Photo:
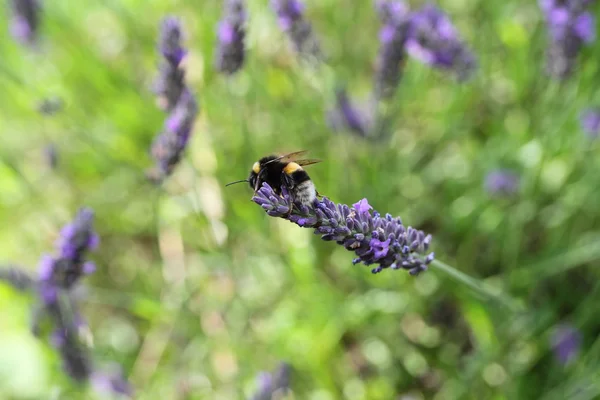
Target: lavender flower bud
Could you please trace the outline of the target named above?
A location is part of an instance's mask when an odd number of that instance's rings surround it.
[[[578,357],[582,340],[581,333],[571,325],[567,324],[560,324],[553,329],[550,340],[552,349],[556,358],[561,364],[565,365],[574,360]]]
[[[405,44],[407,39],[409,24],[409,10],[407,5],[403,1],[393,0],[381,0],[376,3],[379,16],[383,25],[379,32],[380,48],[377,58],[375,69],[374,84],[374,95],[375,99],[388,99],[393,97],[400,82],[402,71],[405,61]]]
[[[36,35],[39,28],[40,11],[40,6],[37,0],[11,0],[11,4],[13,13],[10,25],[10,32],[15,39],[23,44],[33,44],[36,39]]]
[[[294,45],[296,51],[303,56],[319,59],[321,55],[320,47],[317,39],[313,32],[311,24],[304,17],[304,4],[299,0],[271,0],[271,5],[277,15],[280,27],[290,38]]]
[[[425,270],[435,257],[433,253],[426,254],[432,237],[410,227],[405,229],[400,219],[389,216],[383,217],[375,211],[371,213],[372,208],[365,198],[350,207],[343,204],[336,204],[324,197],[322,201],[316,199],[311,207],[300,207],[293,203],[286,188],[282,187],[282,195],[278,196],[268,184],[264,183],[252,199],[255,203],[270,206],[269,215],[286,219],[302,227],[311,228],[326,241],[334,241],[345,246],[347,250],[353,251],[359,258],[354,261],[369,265],[377,265],[371,272],[376,273],[390,267],[407,269],[411,274],[417,274]],[[288,215],[290,208],[292,212]]]
[[[409,36],[406,42],[406,50],[410,56],[430,66],[454,72],[460,81],[470,78],[476,67],[475,57],[460,39],[454,27],[449,19],[443,12],[433,5],[426,5],[412,16],[410,23]]]
[[[251,400],[271,400],[275,393],[287,391],[290,384],[289,380],[290,380],[291,369],[289,365],[285,363],[281,363],[273,373],[264,372],[259,374],[257,378],[257,383],[258,389],[251,398]]]
[[[486,176],[485,183],[485,189],[490,195],[497,196],[509,196],[515,194],[519,188],[519,177],[512,171],[504,169],[499,169],[491,172]]]
[[[328,111],[327,118],[329,124],[333,130],[348,130],[364,137],[368,134],[369,126],[370,123],[369,118],[370,117],[365,111],[358,108],[352,103],[345,89],[338,89],[336,92],[336,107],[333,109]]]
[[[548,28],[550,42],[547,52],[546,69],[549,75],[559,79],[564,79],[572,74],[578,53],[585,43],[592,43],[595,39],[595,20],[593,15],[586,10],[590,0],[538,0],[545,17]]]
[[[243,0],[226,0],[224,15],[218,26],[218,45],[216,55],[216,67],[218,71],[228,74],[233,74],[239,70],[242,66],[245,58],[245,31],[244,24],[246,20],[246,12]]]
[[[182,32],[180,23],[178,19],[174,17],[166,17],[162,23],[159,44],[159,49],[164,59],[159,68],[159,75],[155,82],[155,91],[159,98],[159,103],[163,109],[169,111],[173,109],[185,88],[184,77],[184,71],[179,67],[186,53],[181,44],[182,38]]]
[[[177,105],[165,122],[165,127],[163,131],[154,141],[152,145],[151,152],[156,164],[155,168],[149,172],[149,177],[156,182],[159,182],[166,177],[170,175],[182,157],[190,137],[195,119],[199,109],[198,104],[193,95],[188,90],[182,94]]]
[[[600,134],[600,109],[596,108],[589,108],[581,115],[580,120],[581,126],[586,135],[591,139],[596,139]]]

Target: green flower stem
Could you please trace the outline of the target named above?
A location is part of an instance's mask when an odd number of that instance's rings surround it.
[[[512,311],[517,311],[521,308],[517,301],[513,298],[490,288],[484,283],[461,272],[455,268],[436,259],[429,264],[430,268],[436,269],[444,273],[456,281],[468,287],[481,296],[486,299],[497,302]]]

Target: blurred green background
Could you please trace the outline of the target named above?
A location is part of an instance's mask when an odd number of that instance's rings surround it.
[[[370,96],[379,22],[371,1],[307,0],[307,13],[328,57],[327,65],[312,69],[298,63],[289,41],[281,32],[267,0],[249,0],[248,55],[243,71],[230,78],[215,73],[213,61],[221,2],[182,0],[45,1],[38,47],[32,49],[19,45],[5,32],[0,37],[0,260],[35,271],[39,256],[51,250],[61,228],[83,204],[94,208],[101,245],[92,256],[99,270],[85,281],[81,305],[93,336],[93,354],[97,364],[120,362],[140,399],[243,399],[256,390],[255,376],[285,360],[293,366],[291,398],[317,400],[342,399],[592,399],[600,396],[600,288],[597,268],[600,257],[599,146],[581,134],[578,115],[598,99],[600,43],[583,49],[574,77],[560,84],[544,76],[545,28],[536,2],[455,0],[439,1],[477,56],[480,67],[474,79],[464,84],[414,61],[409,61],[398,93],[391,104],[392,127],[388,138],[375,140],[329,130],[324,115],[334,102],[333,86],[343,81],[357,102]],[[432,233],[436,258],[473,277],[487,291],[513,297],[516,308],[507,308],[435,267],[415,278],[399,270],[372,275],[369,267],[352,265],[352,254],[288,222],[267,217],[250,199],[253,192],[243,185],[224,188],[225,183],[246,177],[254,161],[267,154],[303,150],[326,161],[309,169],[319,191],[337,202],[351,204],[366,196],[376,210],[402,216],[404,223]],[[202,106],[185,159],[161,188],[146,182],[143,171],[152,164],[147,150],[165,120],[150,89],[160,60],[156,45],[160,20],[167,14],[180,15],[185,31],[187,80]],[[53,348],[29,334],[31,298],[0,284],[0,397],[10,399],[77,399],[97,396],[65,378]],[[583,337],[579,359],[565,366],[554,358],[549,344],[552,330],[558,323],[571,323]],[[520,174],[520,192],[509,198],[492,197],[484,188],[485,174],[497,168],[510,168]],[[40,101],[57,95],[64,100],[65,108],[50,117],[35,110]],[[52,170],[44,153],[49,144],[57,148],[58,166]],[[9,21],[8,8],[3,6],[0,21]]]

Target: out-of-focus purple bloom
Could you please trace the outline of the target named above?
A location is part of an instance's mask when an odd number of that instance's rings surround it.
[[[190,137],[192,130],[194,121],[198,113],[199,107],[194,97],[190,92],[186,91],[180,98],[176,107],[169,116],[165,122],[165,127],[162,133],[157,136],[152,145],[151,153],[155,161],[156,166],[153,170],[149,171],[149,177],[156,182],[160,182],[171,173],[182,157]]]
[[[564,365],[567,364],[578,357],[582,340],[581,334],[574,326],[567,324],[561,324],[554,328],[550,338],[551,346],[555,356],[560,363]]]
[[[314,233],[320,235],[323,240],[335,242],[354,252],[359,257],[353,260],[353,264],[378,265],[371,271],[375,274],[387,268],[408,270],[410,274],[415,275],[427,269],[427,265],[434,259],[434,253],[426,254],[433,237],[411,227],[405,228],[400,218],[394,218],[388,213],[384,218],[376,211],[370,212],[370,206],[365,198],[360,201],[357,208],[335,203],[324,197],[322,201],[317,199],[310,207],[292,203],[286,188],[282,186],[282,196],[278,196],[268,184],[264,183],[252,200],[263,208],[269,216],[284,218],[302,227],[314,229]]]
[[[572,74],[578,53],[585,43],[592,43],[595,39],[595,17],[586,9],[591,2],[587,0],[540,0],[539,3],[545,17],[548,29],[550,42],[547,52],[546,68],[548,73],[555,78],[564,79]]]
[[[327,119],[332,129],[337,130],[349,130],[358,134],[363,137],[366,136],[369,130],[370,120],[370,115],[363,109],[358,108],[355,104],[353,104],[345,89],[338,89],[336,92],[336,107],[328,111],[327,115]]]
[[[462,41],[447,15],[433,5],[426,5],[414,13],[411,18],[408,38],[406,42],[406,50],[410,56],[430,66],[454,72],[460,81],[470,78],[476,67],[475,57]]]
[[[173,109],[182,93],[185,89],[184,76],[184,71],[179,67],[186,53],[185,49],[182,46],[182,32],[180,23],[178,19],[174,17],[167,17],[162,21],[159,45],[159,50],[163,57],[163,60],[159,68],[159,75],[155,82],[155,90],[159,98],[159,102],[162,108],[169,111]]]
[[[507,196],[515,194],[519,188],[519,176],[513,171],[505,169],[500,169],[489,172],[486,177],[485,182],[485,188],[488,193],[492,195]]]
[[[130,383],[125,379],[121,370],[120,366],[114,366],[113,371],[103,372],[95,371],[91,377],[91,382],[96,391],[102,393],[112,393],[121,394],[129,397],[133,397],[133,389]]]
[[[593,139],[597,138],[600,134],[600,108],[589,108],[581,115],[580,120],[582,128],[585,133],[589,138]]]
[[[192,130],[194,121],[199,111],[199,105],[190,89],[185,84],[183,70],[178,67],[186,52],[181,46],[181,27],[178,20],[172,16],[163,20],[160,49],[165,59],[157,87],[164,100],[165,107],[170,113],[165,122],[165,128],[155,139],[152,145],[151,154],[155,161],[156,166],[148,172],[148,176],[154,183],[159,183],[169,175],[180,160],[188,143]]]
[[[274,394],[278,393],[282,394],[289,389],[291,369],[289,365],[285,363],[281,363],[273,373],[265,372],[260,373],[257,378],[257,389],[253,396],[249,399],[254,400],[271,400]]]
[[[75,325],[62,324],[53,334],[53,344],[60,352],[64,371],[75,380],[81,382],[88,380],[92,371],[92,363],[88,353],[84,346],[79,339],[79,335]]]
[[[36,39],[36,35],[39,28],[40,12],[40,6],[37,0],[11,0],[12,12],[13,12],[12,19],[10,23],[10,32],[15,39],[24,44],[33,44]]]
[[[62,229],[61,234],[56,244],[59,255],[55,257],[44,255],[40,261],[38,275],[41,285],[42,297],[49,300],[54,299],[53,291],[53,287],[68,289],[75,284],[78,279],[90,271],[90,265],[85,259],[87,252],[93,250],[97,247],[99,240],[98,236],[93,229],[93,210],[84,208],[80,210],[73,222],[67,225]]]
[[[223,19],[219,22],[217,31],[218,37],[218,44],[216,52],[216,68],[221,72],[228,74],[232,74],[238,71],[242,67],[245,57],[245,30],[246,12],[245,5],[243,0],[226,0]]]
[[[393,96],[399,84],[405,62],[405,43],[407,39],[409,24],[409,8],[403,1],[397,0],[381,0],[376,3],[378,13],[383,25],[379,32],[380,48],[377,58],[375,69],[374,84],[374,95],[375,99],[387,99]]]
[[[277,15],[280,28],[287,33],[293,43],[296,50],[300,55],[313,57],[319,59],[321,55],[319,43],[313,31],[310,23],[304,18],[304,4],[299,0],[271,0],[271,4],[274,10]]]

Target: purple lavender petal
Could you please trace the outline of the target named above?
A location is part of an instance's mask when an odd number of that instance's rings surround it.
[[[550,340],[552,349],[556,358],[561,364],[565,365],[576,359],[578,357],[581,345],[582,337],[580,332],[574,327],[568,324],[559,324],[552,332]]]

